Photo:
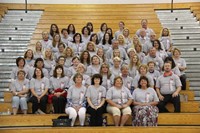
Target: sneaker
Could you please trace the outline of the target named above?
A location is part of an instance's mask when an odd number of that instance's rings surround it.
[[[39,112],[37,111],[33,114],[39,114]]]
[[[41,110],[39,108],[37,112],[40,114],[46,114]]]

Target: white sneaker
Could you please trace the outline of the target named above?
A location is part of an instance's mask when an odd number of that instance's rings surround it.
[[[40,114],[46,114],[41,110],[39,108],[37,112]]]

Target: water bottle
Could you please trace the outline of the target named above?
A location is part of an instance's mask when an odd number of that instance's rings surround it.
[[[103,119],[102,127],[103,125],[104,127],[107,126],[107,117],[106,115]]]
[[[8,107],[7,111],[7,115],[11,115],[10,109]]]

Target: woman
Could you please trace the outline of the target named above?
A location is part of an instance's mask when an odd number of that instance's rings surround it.
[[[109,34],[110,33],[105,33],[104,35],[101,43],[100,46],[101,47],[103,48],[105,54],[112,46],[112,40]]]
[[[92,35],[93,31],[93,23],[91,22],[87,22],[86,26],[89,27],[89,28],[91,32]]]
[[[143,62],[143,60],[145,56],[144,52],[142,52],[142,45],[140,45],[136,44],[135,47],[136,53],[139,58],[140,62]]]
[[[92,33],[94,34],[91,34],[90,39],[90,41],[94,43],[97,48],[99,48],[100,47],[97,34],[96,33]]]
[[[146,74],[148,73],[148,66],[143,64],[139,66],[138,70],[139,74],[137,74],[134,78],[134,80],[133,85],[135,89],[138,88],[138,82],[141,76],[146,76],[148,79],[150,87],[154,88],[152,87],[154,87],[154,83],[153,79],[150,75]]]
[[[49,78],[50,76],[50,74],[46,68],[44,68],[44,60],[41,58],[37,58],[35,61],[34,67],[29,69],[28,76],[29,79],[33,79],[31,78],[33,77],[35,68],[38,68],[42,70],[44,75],[44,77]]]
[[[82,40],[86,45],[89,41],[91,33],[89,27],[85,26],[82,28]]]
[[[82,38],[80,33],[75,33],[75,35],[74,35],[72,43],[69,44],[69,48],[70,47],[73,49],[74,53],[75,56],[79,56],[85,48],[85,43],[82,42]]]
[[[88,67],[90,64],[90,57],[91,57],[89,52],[86,50],[82,52],[80,56],[80,62],[86,66],[84,67]]]
[[[17,79],[12,81],[11,82],[10,88],[13,95],[12,100],[12,102],[13,114],[16,115],[18,111],[19,107],[19,105],[24,114],[27,114],[27,108],[28,110],[27,103],[27,94],[29,90],[29,80],[24,78],[26,74],[24,70],[19,70],[17,73]]]
[[[18,71],[21,70],[25,71],[25,77],[27,77],[28,71],[29,68],[25,66],[25,62],[26,63],[24,58],[23,57],[20,57],[16,58],[16,64],[17,66],[13,68],[10,76],[12,82],[15,78],[16,80],[18,76],[17,75]]]
[[[55,24],[51,24],[50,30],[49,39],[52,40],[54,35],[57,34],[59,34],[59,29],[57,25]]]
[[[100,27],[100,31],[97,33],[99,41],[100,42],[101,42],[104,35],[106,33],[107,25],[106,23],[102,23]]]
[[[93,55],[96,55],[96,45],[92,42],[91,41],[87,43],[85,51],[86,49],[89,53],[91,58]]]
[[[128,46],[125,42],[125,39],[123,35],[121,34],[117,36],[119,37],[117,39],[119,43],[119,48],[123,48],[126,52],[128,48]]]
[[[186,76],[185,71],[187,68],[186,64],[185,59],[181,58],[180,55],[181,57],[181,52],[178,48],[174,48],[173,53],[173,58],[176,65],[180,71],[181,75],[180,73],[180,78],[182,85],[182,90],[186,90]]]
[[[171,53],[173,49],[173,44],[172,39],[170,35],[170,32],[168,28],[163,28],[162,31],[161,35],[159,39],[160,41],[163,45],[166,52],[167,52],[168,56],[171,56]]]
[[[47,47],[50,48],[54,54],[59,51],[58,46],[61,42],[61,36],[58,34],[54,34],[52,44],[51,44]]]
[[[76,73],[73,79],[75,83],[75,85],[73,85],[68,89],[67,102],[66,108],[65,111],[69,116],[70,119],[72,119],[71,124],[71,126],[74,126],[75,121],[77,117],[78,114],[79,118],[80,124],[82,126],[84,126],[85,119],[86,113],[86,100],[85,96],[86,92],[86,87],[82,85],[83,76],[79,73]]]
[[[128,28],[124,28],[123,32],[124,40],[125,38],[125,43],[128,48],[129,44],[130,46],[132,42],[130,37],[129,34],[130,33]]]
[[[70,67],[72,64],[72,59],[74,56],[74,54],[72,48],[68,47],[67,47],[64,52],[64,56],[66,60],[65,61],[65,67]]]
[[[106,89],[107,91],[111,86],[111,74],[112,76],[110,69],[109,70],[109,65],[105,63],[104,62],[101,66],[100,71],[100,73],[102,77],[103,82],[102,80],[102,87],[103,85]]]
[[[76,72],[82,74],[83,77],[82,84],[83,85],[87,88],[90,84],[91,86],[91,80],[90,76],[89,76],[85,74],[86,68],[82,63],[79,63],[77,66]],[[69,84],[69,86],[71,86],[75,84],[73,80],[73,76],[74,77],[76,73],[71,77]]]
[[[29,49],[25,52],[24,56],[25,62],[27,63],[25,63],[27,67],[33,67],[34,65],[34,61],[35,63],[34,57],[33,50]]]
[[[102,116],[105,111],[105,105],[104,107],[106,93],[106,89],[102,86],[101,87],[102,80],[102,76],[99,74],[94,74],[92,78],[92,81],[91,86],[88,87],[86,95],[88,104],[89,105],[87,109],[87,111],[90,115],[90,121],[89,125],[92,126],[102,126],[103,121]]]
[[[53,58],[53,54],[51,49],[47,48],[45,51],[44,56],[44,69],[45,67],[48,71],[49,74],[54,67],[56,63]]]
[[[33,77],[30,82],[30,88],[32,95],[30,99],[30,102],[32,102],[32,113],[35,114],[45,114],[46,110],[47,103],[48,97],[47,95],[49,86],[49,80],[45,77],[44,76],[44,75],[41,69],[37,68],[36,67],[34,73]]]
[[[79,57],[76,56],[72,58],[72,63],[71,67],[68,68],[68,77],[71,78],[71,76],[76,74],[77,70],[77,67],[80,62],[80,61]]]
[[[43,48],[41,42],[38,41],[35,46],[34,57],[35,61],[37,58],[43,58]]]
[[[99,62],[103,63],[107,62],[106,56],[102,48],[98,48],[97,53],[97,54],[99,57],[101,61]]]
[[[87,76],[88,74],[91,78],[93,74],[95,74],[99,73],[101,62],[100,63],[100,59],[97,55],[93,55],[95,56],[92,56],[91,61],[91,65],[89,66],[88,67],[86,72]]]
[[[63,66],[59,65],[57,65],[54,70],[53,77],[50,78],[50,87],[51,91],[50,89],[51,94],[49,96],[48,101],[53,103],[54,113],[64,113],[66,100],[67,93],[67,89],[69,88],[68,84],[69,80],[69,78],[67,78],[64,74]]]
[[[113,115],[114,122],[115,126],[124,126],[127,121],[131,115],[131,111],[132,113],[130,106],[132,102],[132,97],[130,92],[127,88],[123,86],[123,82],[122,78],[118,76],[119,77],[115,77],[114,82],[114,86],[110,88],[107,92],[106,96],[106,100],[108,103],[107,108],[107,112]],[[122,117],[121,115],[122,113]]]
[[[166,51],[162,49],[160,41],[156,39],[156,40],[153,41],[153,47],[157,48],[156,49],[156,56],[157,56],[163,59],[163,60],[168,56],[166,52],[164,52]]]
[[[69,24],[67,28],[67,33],[68,31],[69,36],[73,38],[76,32],[76,30],[74,24]]]
[[[129,67],[129,76],[133,78],[137,75],[138,75],[138,69],[141,63],[140,64],[139,57],[137,55],[133,56],[134,57],[130,60]]]
[[[138,88],[134,90],[133,95],[132,93],[133,99],[133,106],[134,104],[133,111],[133,126],[157,126],[157,119],[159,110],[158,109],[156,106],[158,104],[159,100],[157,95],[154,89],[149,86],[149,82],[147,77],[143,76],[141,76],[138,82]]]

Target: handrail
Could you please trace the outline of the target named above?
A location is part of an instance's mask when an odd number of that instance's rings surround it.
[[[173,12],[173,0],[171,2],[171,12]]]
[[[25,13],[27,13],[27,0],[25,0]]]

